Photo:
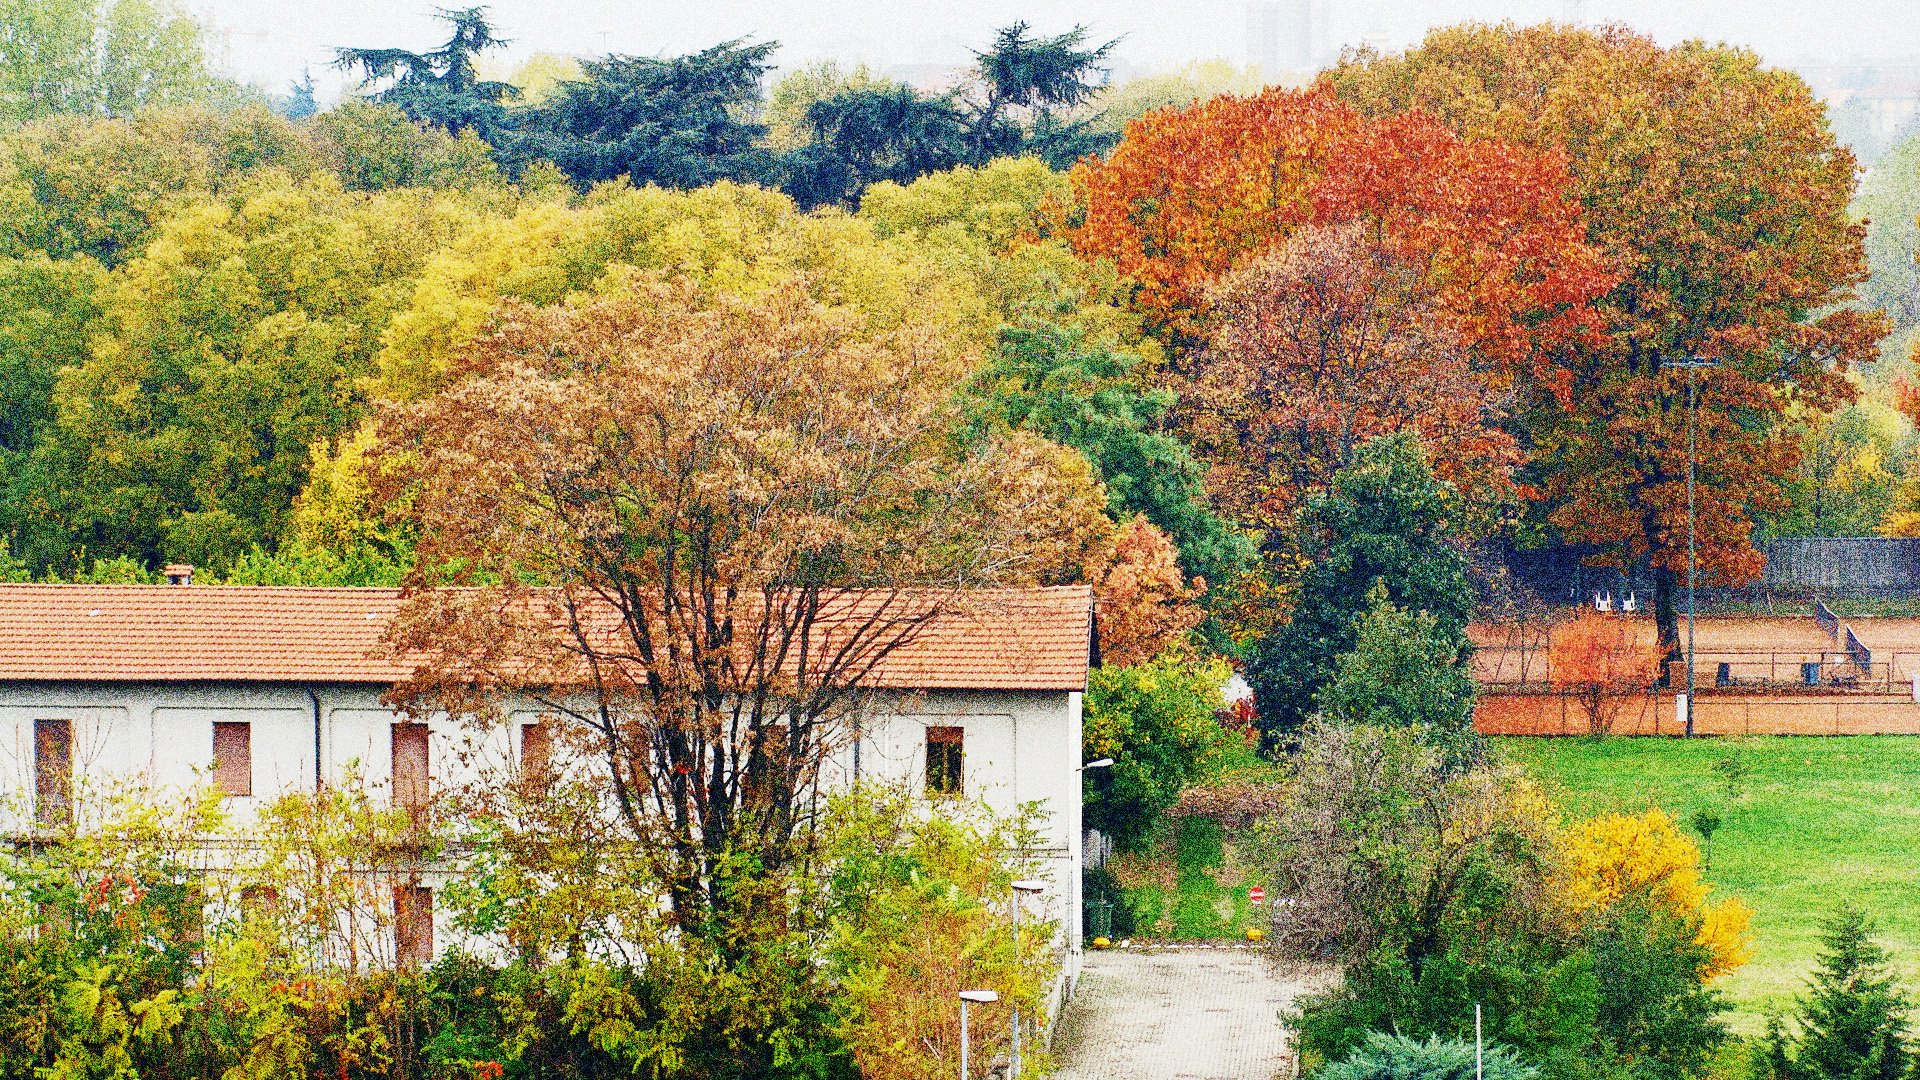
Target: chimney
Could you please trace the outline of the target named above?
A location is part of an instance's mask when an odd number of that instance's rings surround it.
[[[169,585],[191,585],[194,568],[191,564],[176,563],[167,565],[162,571]]]

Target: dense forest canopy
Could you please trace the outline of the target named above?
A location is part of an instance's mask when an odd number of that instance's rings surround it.
[[[1674,573],[1676,443],[1685,395],[1656,365],[1666,353],[1713,353],[1729,362],[1705,390],[1703,538],[1714,580],[1741,580],[1766,536],[1920,532],[1920,472],[1910,360],[1920,171],[1911,143],[1886,155],[1860,185],[1806,85],[1735,50],[1695,44],[1667,51],[1629,33],[1480,27],[1440,32],[1404,56],[1357,55],[1309,89],[1263,88],[1258,73],[1215,64],[1109,86],[1111,42],[1015,23],[986,36],[952,87],[936,93],[834,63],[781,71],[777,43],[746,38],[680,56],[543,57],[504,77],[493,59],[503,38],[483,7],[443,12],[444,42],[351,44],[337,53],[357,92],[320,110],[304,73],[277,97],[214,76],[200,28],[165,5],[124,0],[104,7],[32,5],[33,64],[9,63],[0,96],[0,371],[0,523],[12,576],[144,578],[165,561],[195,561],[212,578],[393,582],[413,564],[414,527],[404,508],[377,499],[374,407],[439,393],[451,358],[508,300],[545,306],[616,292],[624,274],[686,275],[751,294],[788,275],[843,283],[840,302],[872,311],[906,264],[942,279],[937,302],[975,356],[952,438],[978,440],[1017,430],[1081,459],[1117,526],[1141,515],[1169,539],[1230,630],[1243,638],[1281,621],[1308,548],[1293,516],[1370,437],[1410,428],[1439,449],[1434,467],[1463,493],[1460,543],[1575,547],[1586,556]],[[1662,144],[1621,148],[1598,122],[1616,66],[1649,85],[1717,85],[1706,98],[1669,94]],[[1694,215],[1682,229],[1616,182],[1622,153],[1673,160],[1664,206],[1733,206],[1785,190],[1800,193],[1777,223]],[[1532,114],[1449,96],[1495,57],[1561,104]],[[1702,166],[1680,147],[1708,129],[1734,145],[1769,147],[1744,165]],[[1323,333],[1313,351],[1276,331],[1307,324]],[[1355,333],[1371,311],[1384,313],[1385,338]],[[1286,185],[1255,183],[1264,160]],[[1760,143],[1729,128],[1731,107]]]

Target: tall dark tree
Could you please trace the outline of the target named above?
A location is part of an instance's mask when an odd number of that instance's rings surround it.
[[[1088,47],[1085,26],[1051,37],[1032,35],[1029,24],[1022,22],[1000,29],[988,49],[976,52],[969,86],[932,96],[898,83],[848,88],[811,104],[805,118],[809,143],[790,154],[786,162],[788,192],[807,206],[831,203],[852,206],[868,185],[885,180],[906,183],[922,175],[960,165],[980,165],[999,157],[1033,154],[1060,168],[1110,145],[1113,136],[1094,131],[1090,117],[1078,115],[1105,82],[1105,61],[1118,40]]]
[[[777,43],[734,40],[686,56],[659,58],[614,55],[583,63],[584,78],[562,82],[555,96],[522,116],[517,152],[522,158],[550,160],[582,187],[625,176],[636,184],[693,189],[719,180],[762,181],[770,178],[774,160],[764,146],[766,126],[758,121],[762,84]]]
[[[1399,609],[1433,614],[1432,635],[1448,643],[1451,656],[1471,655],[1464,631],[1473,604],[1465,556],[1453,541],[1448,524],[1458,515],[1452,488],[1436,478],[1416,434],[1404,432],[1365,443],[1350,464],[1336,473],[1327,491],[1310,499],[1301,514],[1299,549],[1312,562],[1298,589],[1289,621],[1253,645],[1247,670],[1264,739],[1270,747],[1302,725],[1315,708],[1315,700],[1334,675],[1341,655],[1355,650],[1361,618],[1375,603],[1375,584],[1383,586],[1386,600]]]
[[[1056,167],[1064,167],[1101,145],[1084,120],[1069,119],[1066,114],[1086,104],[1105,82],[1106,69],[1101,67],[1119,40],[1087,47],[1088,31],[1084,25],[1052,37],[1030,35],[1031,26],[1023,21],[999,30],[988,50],[976,52],[975,75],[980,84],[977,101],[971,102],[968,137],[969,156],[975,164],[1000,156],[1035,152]]]
[[[498,37],[487,19],[487,7],[479,6],[461,9],[439,9],[436,15],[453,29],[449,40],[438,48],[423,54],[395,48],[343,48],[336,50],[335,67],[360,76],[361,89],[384,82],[385,86],[372,96],[373,100],[397,106],[414,120],[439,126],[455,133],[471,130],[493,143],[507,124],[506,103],[519,95],[518,89],[509,83],[479,79],[476,58],[485,51],[508,44],[508,40]]]
[[[316,84],[310,69],[303,69],[302,78],[290,84],[286,94],[273,96],[271,106],[275,112],[291,120],[304,120],[320,112],[316,95]]]
[[[951,95],[925,96],[902,83],[886,83],[845,89],[809,104],[803,123],[810,141],[788,155],[786,191],[807,207],[829,204],[853,205],[868,186],[885,180],[904,184],[929,173],[949,169],[965,162],[967,129],[963,115]]]
[[[1860,909],[1843,904],[1824,927],[1822,952],[1808,992],[1800,1001],[1797,1038],[1789,1038],[1777,1022],[1770,1026],[1756,1072],[1760,1080],[1901,1080],[1913,1068],[1915,1056],[1907,1040],[1909,1002],[1888,967],[1888,953],[1873,940],[1874,924]]]

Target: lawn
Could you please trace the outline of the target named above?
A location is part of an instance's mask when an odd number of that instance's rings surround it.
[[[1248,927],[1264,923],[1264,912],[1250,904],[1248,897],[1249,872],[1238,865],[1219,825],[1210,819],[1190,817],[1165,821],[1149,847],[1141,853],[1117,855],[1109,865],[1129,913],[1131,930],[1118,931],[1135,937],[1175,941],[1214,940],[1240,937]]]
[[[1716,896],[1737,895],[1754,909],[1752,962],[1719,983],[1738,1007],[1737,1028],[1757,1031],[1769,1012],[1788,1010],[1814,960],[1820,921],[1843,899],[1851,899],[1873,914],[1910,990],[1920,990],[1920,737],[1767,737],[1687,740],[1646,738],[1498,740],[1505,755],[1528,766],[1575,815],[1663,806],[1683,822],[1700,807],[1720,812],[1723,822],[1713,839],[1709,872]]]

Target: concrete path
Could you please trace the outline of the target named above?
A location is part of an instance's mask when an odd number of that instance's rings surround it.
[[[1260,950],[1228,948],[1089,952],[1075,996],[1065,1011],[1053,1047],[1061,1066],[1056,1080],[1267,1080],[1286,1075],[1291,1063],[1278,1016],[1298,994],[1312,989],[1306,980],[1282,977]]]

